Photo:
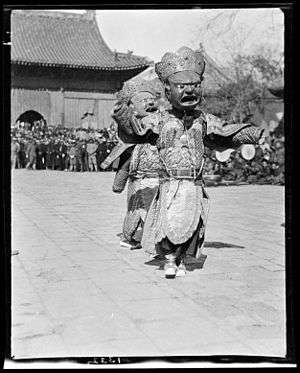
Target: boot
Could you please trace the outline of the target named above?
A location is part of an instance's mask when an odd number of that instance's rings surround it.
[[[175,261],[176,258],[175,257],[173,254],[168,254],[170,255],[166,255],[167,261],[164,267],[165,272],[165,276],[168,280],[169,279],[175,278],[176,274],[177,267]]]

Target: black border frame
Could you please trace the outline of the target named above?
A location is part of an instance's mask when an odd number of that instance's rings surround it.
[[[3,365],[5,359],[20,363],[45,362],[64,362],[77,363],[81,365],[92,364],[99,364],[104,368],[103,364],[119,364],[123,365],[159,361],[174,363],[206,363],[227,364],[229,368],[231,363],[253,363],[296,364],[296,345],[295,324],[296,318],[295,285],[296,272],[295,267],[295,251],[292,238],[293,231],[292,215],[294,179],[294,165],[293,161],[295,134],[295,107],[294,103],[295,95],[294,87],[295,35],[296,22],[295,7],[295,0],[287,2],[279,1],[266,2],[250,1],[243,3],[235,1],[228,2],[190,1],[184,4],[175,2],[169,3],[159,3],[144,0],[142,4],[131,3],[108,3],[100,4],[90,1],[86,4],[77,5],[72,3],[62,5],[54,4],[38,4],[31,1],[29,4],[4,4],[2,10],[2,49],[4,57],[2,71],[2,101],[3,105],[1,133],[2,147],[2,177],[1,181],[4,225],[1,224],[4,250],[0,250],[2,257],[2,272],[3,300],[5,312],[1,312],[1,321],[4,325],[5,333],[1,340],[1,358]],[[11,196],[10,145],[10,126],[6,125],[10,120],[10,12],[15,9],[87,9],[132,9],[136,10],[143,9],[180,9],[201,8],[205,9],[218,8],[263,8],[279,7],[285,14],[285,93],[284,97],[285,145],[286,153],[285,157],[286,171],[285,177],[286,253],[286,286],[287,354],[285,358],[262,356],[216,355],[212,356],[140,357],[123,357],[117,358],[115,363],[107,358],[95,357],[79,358],[75,357],[46,359],[24,359],[12,360],[10,356],[11,316],[11,212],[10,200]]]

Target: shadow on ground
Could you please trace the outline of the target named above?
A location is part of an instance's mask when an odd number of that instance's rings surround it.
[[[206,260],[207,256],[208,255],[201,254],[199,258],[195,258],[191,256],[189,256],[185,259],[185,263],[187,271],[192,271],[198,269],[202,269]],[[244,248],[244,246],[243,246],[227,243],[213,241],[211,242],[206,242],[204,245],[205,248],[213,248],[217,249],[226,248]],[[166,260],[164,256],[157,255],[151,260],[144,263],[144,264],[158,267],[158,270],[163,270]]]
[[[246,248],[243,246],[227,243],[215,241],[210,241],[212,242],[206,242],[204,243],[204,247],[209,248],[213,248],[217,249],[224,248]]]

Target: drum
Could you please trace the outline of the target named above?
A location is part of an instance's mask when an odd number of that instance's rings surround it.
[[[252,160],[255,156],[255,146],[252,144],[245,144],[241,146],[241,153],[242,157],[246,160]]]
[[[225,162],[230,159],[231,153],[235,150],[233,149],[227,149],[223,151],[216,151],[215,153],[216,159],[220,162]]]

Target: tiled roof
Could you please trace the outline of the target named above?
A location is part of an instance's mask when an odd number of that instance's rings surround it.
[[[20,10],[12,12],[11,23],[11,58],[12,62],[22,64],[35,64],[51,66],[60,66],[77,68],[107,70],[127,70],[138,69],[149,66],[149,62],[146,58],[127,53],[121,53],[112,51],[106,44],[101,35],[95,19],[89,19],[86,15],[55,12],[44,12],[37,10]]]

